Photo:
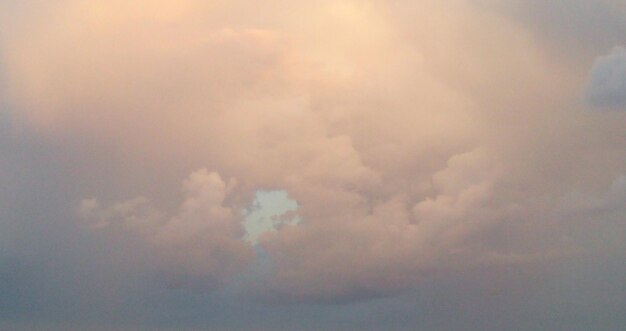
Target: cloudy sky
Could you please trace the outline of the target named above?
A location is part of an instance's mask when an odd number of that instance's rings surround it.
[[[270,0],[264,1],[222,0],[0,0],[0,329],[11,331],[51,330],[56,331],[257,331],[620,330],[626,328],[626,120],[626,0]]]

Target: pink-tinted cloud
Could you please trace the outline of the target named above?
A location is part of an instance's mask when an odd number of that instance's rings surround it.
[[[253,259],[253,248],[243,240],[242,212],[259,189],[285,189],[299,204],[297,224],[287,224],[260,237],[260,246],[271,260],[270,293],[293,300],[345,300],[397,293],[439,272],[454,273],[465,268],[498,264],[527,264],[560,258],[576,252],[576,240],[562,219],[561,202],[573,192],[599,192],[626,171],[622,114],[591,118],[579,100],[587,68],[575,70],[545,50],[528,29],[496,13],[463,1],[386,2],[378,1],[274,1],[259,7],[246,2],[140,1],[144,6],[117,1],[63,1],[43,13],[22,13],[25,22],[2,37],[12,100],[21,107],[17,116],[50,139],[86,139],[99,142],[128,164],[128,177],[143,176],[167,203],[152,203],[151,191],[141,193],[149,198],[113,197],[110,207],[90,198],[82,201],[81,214],[97,228],[131,233],[154,252],[164,269],[173,270],[177,278],[207,279],[220,283],[240,271]],[[168,185],[171,167],[191,171],[201,166],[212,170],[193,172],[185,183],[183,204],[172,208],[177,191]]]

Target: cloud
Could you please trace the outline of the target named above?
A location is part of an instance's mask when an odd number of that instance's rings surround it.
[[[595,62],[591,70],[586,92],[586,98],[591,105],[598,107],[606,107],[623,109],[626,105],[626,50],[622,47],[617,47],[609,54],[598,58]]]
[[[564,221],[558,203],[573,192],[595,192],[610,185],[615,177],[626,172],[622,122],[601,118],[590,119],[577,102],[584,77],[552,52],[527,28],[499,13],[465,1],[384,2],[380,1],[274,1],[259,7],[244,1],[203,3],[196,1],[137,2],[72,0],[19,13],[24,22],[11,22],[12,32],[2,34],[5,68],[16,119],[40,135],[68,146],[78,155],[67,166],[78,177],[71,190],[82,200],[78,214],[108,241],[138,243],[174,281],[216,288],[247,269],[254,259],[253,247],[244,240],[242,211],[251,205],[258,190],[282,190],[299,205],[289,216],[300,220],[259,236],[257,249],[268,256],[267,294],[278,301],[343,302],[393,295],[443,275],[456,275],[473,268],[508,265],[529,267],[571,256],[573,241],[582,242]],[[621,93],[618,85],[598,86],[595,76],[614,82],[622,50],[597,63],[590,84],[594,101]],[[197,168],[214,169],[194,172],[183,182],[183,203],[171,184]]]
[[[595,192],[572,192],[563,198],[560,204],[559,212],[563,221],[573,225],[568,229],[572,243],[576,245],[575,249],[584,254],[589,254],[589,251],[605,251],[606,247],[611,247],[616,252],[623,252],[625,248],[623,238],[626,234],[626,223],[623,216],[626,211],[626,179],[625,175],[620,175],[607,187]],[[592,237],[586,236],[585,232],[593,233]]]
[[[251,247],[242,241],[244,234],[241,216],[238,211],[227,205],[228,196],[237,183],[233,181],[224,182],[218,173],[209,173],[205,168],[192,173],[183,183],[185,197],[176,215],[168,217],[153,207],[146,198],[139,197],[107,207],[101,207],[96,199],[83,199],[77,212],[85,222],[97,230],[102,231],[110,228],[131,233],[158,256],[159,261],[174,283],[195,283],[207,288],[218,286],[231,276],[237,273],[251,260],[253,253]]]
[[[544,51],[552,52],[561,57],[561,61],[586,61],[597,54],[598,50],[613,46],[621,41],[621,37],[626,29],[626,4],[620,0],[600,0],[596,1],[574,0],[523,1],[519,0],[482,0],[475,3],[491,10],[495,10],[503,14],[527,28],[541,44]]]

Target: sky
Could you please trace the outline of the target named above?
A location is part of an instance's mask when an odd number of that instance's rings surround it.
[[[587,330],[610,331],[626,329],[626,70],[626,1],[620,0],[289,0],[247,1],[237,0],[0,0],[0,329],[10,331],[55,330],[118,331],[292,331]]]

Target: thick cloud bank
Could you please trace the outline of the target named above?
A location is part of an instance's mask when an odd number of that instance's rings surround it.
[[[270,1],[258,6],[246,1],[173,1],[67,0],[44,5],[15,4],[20,20],[8,18],[11,28],[2,34],[3,62],[10,86],[7,92],[16,109],[11,116],[44,137],[73,147],[78,155],[71,167],[80,181],[73,186],[80,204],[77,224],[103,235],[113,245],[120,239],[149,252],[155,264],[177,283],[216,288],[250,269],[261,252],[267,257],[262,288],[251,290],[282,302],[342,302],[396,294],[440,276],[461,275],[469,270],[507,266],[529,269],[586,254],[621,254],[620,238],[625,238],[623,176],[626,172],[625,117],[592,117],[578,101],[588,67],[572,69],[572,61],[561,61],[545,50],[543,41],[518,22],[471,1]],[[592,105],[623,107],[626,103],[626,53],[620,47],[594,63],[586,95]],[[245,240],[244,214],[258,190],[285,190],[299,208],[283,216],[276,229],[258,236],[258,248]],[[590,233],[613,233],[613,240],[598,239]],[[182,199],[176,184],[184,176]]]

